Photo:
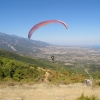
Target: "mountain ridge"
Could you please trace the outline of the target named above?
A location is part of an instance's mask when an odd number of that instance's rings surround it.
[[[0,32],[0,48],[1,48],[12,51],[22,54],[27,54],[28,55],[35,54],[36,52],[40,52],[42,51],[38,48],[43,48],[47,46],[50,46],[50,44],[45,42],[33,40],[30,40],[26,38],[21,37],[14,35],[10,35]]]

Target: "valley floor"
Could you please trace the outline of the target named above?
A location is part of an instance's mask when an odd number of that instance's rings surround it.
[[[76,98],[78,98],[84,91],[84,95],[87,96],[87,95],[89,96],[94,95],[98,97],[99,99],[100,97],[100,88],[99,86],[95,86],[94,89],[90,89],[92,88],[89,86],[84,85],[80,83],[67,85],[62,85],[56,86],[58,85],[53,85],[45,83],[40,83],[42,84],[29,84],[31,85],[27,84],[17,85],[12,86],[4,85],[0,85],[0,100],[76,100]]]

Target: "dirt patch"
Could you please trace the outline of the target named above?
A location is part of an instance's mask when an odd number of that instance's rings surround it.
[[[7,86],[9,85],[3,86],[1,84],[0,89],[0,100],[74,100],[78,97],[84,92],[84,94],[89,96],[92,95],[96,95],[99,99],[100,97],[100,88],[99,86],[95,86],[93,91],[90,86],[88,86],[84,85],[80,83],[81,84],[77,83],[79,84],[62,85],[56,86],[58,85],[54,85],[43,83],[39,84],[33,84],[29,85],[29,84],[16,85],[12,86]]]

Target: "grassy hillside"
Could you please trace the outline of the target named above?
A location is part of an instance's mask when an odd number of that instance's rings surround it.
[[[0,52],[0,81],[9,81],[26,82],[40,82],[44,81],[54,83],[58,83],[67,84],[77,82],[83,82],[84,78],[88,77],[88,76],[84,71],[82,68],[76,68],[75,66],[69,65],[63,65],[63,63],[59,62],[54,62],[43,59],[35,59],[19,55],[15,53],[4,50],[1,49]],[[100,78],[99,73],[98,75],[99,71],[95,71],[94,74],[94,75],[97,74],[97,78]]]

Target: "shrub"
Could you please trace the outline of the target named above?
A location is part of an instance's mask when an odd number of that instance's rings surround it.
[[[85,96],[83,92],[81,95],[81,96],[76,99],[77,100],[100,100],[100,99],[96,98],[98,97],[94,95],[89,96]]]

